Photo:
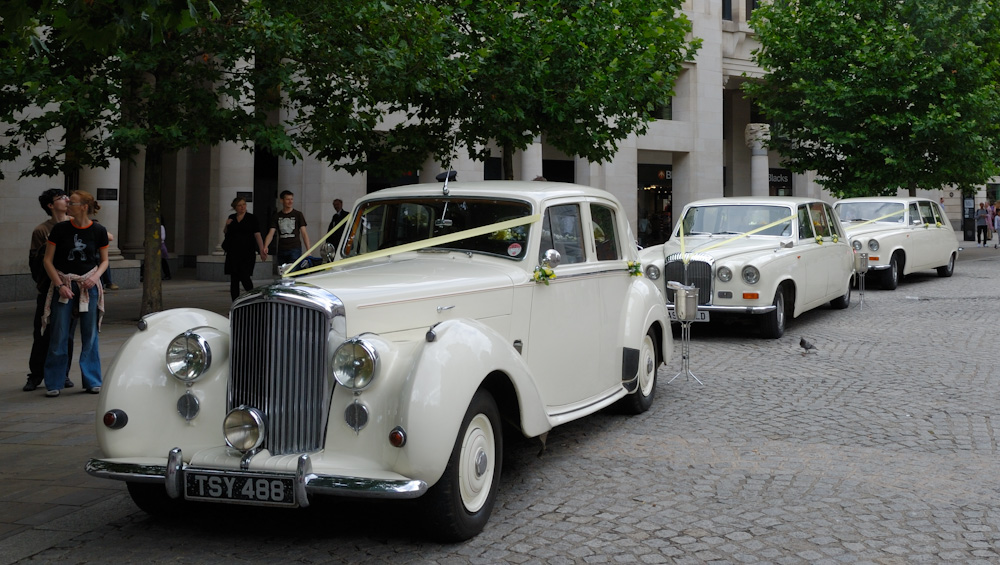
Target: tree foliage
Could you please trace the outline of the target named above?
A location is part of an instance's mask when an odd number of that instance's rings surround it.
[[[951,184],[967,192],[998,173],[996,153],[1000,132],[1000,7],[987,0],[951,3],[886,0],[785,0],[766,3],[754,11],[751,23],[762,46],[755,52],[756,61],[768,74],[763,81],[746,83],[745,88],[773,124],[771,145],[779,150],[793,172],[818,171],[820,183],[837,197],[895,194],[898,189],[937,189]]]
[[[334,6],[324,6],[301,18],[307,29],[327,30],[339,25],[355,31],[344,35],[306,31],[312,39],[298,54],[284,54],[284,62],[298,61],[300,81],[284,91],[295,113],[296,139],[309,150],[352,172],[371,166],[377,156],[381,167],[416,168],[429,154],[442,161],[450,160],[456,140],[475,159],[486,159],[492,142],[508,150],[525,149],[538,135],[545,134],[548,142],[568,153],[599,162],[612,158],[621,139],[645,131],[651,110],[668,102],[681,62],[692,57],[701,41],[685,39],[691,25],[679,11],[679,0],[614,0],[609,2],[532,0],[516,2],[476,2],[468,0],[373,2],[366,0],[347,0]],[[402,115],[407,119],[386,124],[388,115]]]

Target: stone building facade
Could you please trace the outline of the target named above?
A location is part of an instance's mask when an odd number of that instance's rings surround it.
[[[550,180],[575,182],[608,190],[623,202],[642,245],[661,243],[671,227],[673,215],[691,200],[718,196],[771,195],[819,196],[832,200],[815,182],[812,174],[793,174],[782,166],[779,156],[762,145],[768,127],[758,118],[739,87],[744,81],[764,78],[753,62],[754,34],[746,22],[755,0],[685,0],[683,10],[693,24],[693,35],[702,39],[702,47],[677,78],[672,104],[660,112],[645,134],[624,139],[614,159],[601,165],[569,156],[548,145],[543,135],[515,158],[514,177],[529,180],[541,175]],[[330,202],[339,197],[349,210],[355,200],[369,192],[396,184],[433,181],[442,167],[432,161],[403,178],[381,178],[377,172],[351,175],[310,157],[294,163],[242,150],[237,144],[225,143],[213,147],[186,151],[166,158],[162,208],[168,244],[177,266],[196,267],[198,278],[223,281],[222,228],[234,196],[247,196],[249,212],[266,219],[279,207],[277,196],[283,189],[295,192],[295,207],[305,213],[311,240],[316,241],[324,232],[334,211]],[[102,209],[98,217],[116,237],[111,252],[114,281],[124,287],[137,286],[142,245],[142,155],[134,162],[115,162],[107,169],[82,172],[79,185],[97,196]],[[45,188],[64,186],[61,178],[18,178],[24,162],[2,163],[6,179],[0,182],[0,219],[8,236],[0,241],[0,301],[31,299],[34,292],[28,273],[27,247],[32,229],[46,218],[36,199]],[[493,148],[494,157],[485,163],[461,158],[454,165],[459,181],[499,178],[499,149]],[[929,191],[929,197],[944,196],[953,223],[960,221],[962,201],[956,192]],[[266,277],[272,266],[260,264],[257,278]]]

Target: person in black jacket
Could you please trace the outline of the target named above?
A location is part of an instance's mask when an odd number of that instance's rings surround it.
[[[226,253],[225,268],[225,273],[230,275],[231,279],[230,286],[231,296],[234,301],[239,296],[240,283],[246,291],[253,289],[252,275],[256,261],[255,255],[259,254],[262,260],[267,261],[267,252],[262,239],[260,229],[256,219],[253,214],[247,212],[247,204],[244,198],[238,197],[231,204],[236,213],[229,215],[224,228],[225,237],[223,247]]]

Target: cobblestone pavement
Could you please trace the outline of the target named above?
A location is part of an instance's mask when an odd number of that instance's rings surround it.
[[[1,563],[85,563],[102,561],[172,563],[258,562],[443,563],[1000,563],[1000,489],[997,482],[997,427],[1000,423],[997,322],[1000,309],[1000,253],[980,253],[959,262],[953,279],[939,279],[932,271],[907,278],[896,291],[867,290],[862,309],[856,292],[849,310],[818,309],[793,320],[782,340],[761,340],[737,325],[696,326],[692,332],[691,369],[705,384],[682,378],[665,384],[679,369],[679,356],[660,371],[656,401],[651,411],[634,418],[609,411],[554,429],[542,453],[538,441],[508,438],[498,504],[484,532],[468,542],[446,546],[429,542],[418,534],[420,515],[412,504],[332,500],[297,512],[210,507],[174,523],[153,521],[131,504],[123,486],[85,477],[79,457],[64,477],[99,490],[101,497],[75,506],[75,511],[20,530],[0,541]],[[804,335],[819,351],[804,355],[797,344]],[[51,539],[41,550],[25,552],[31,540]]]

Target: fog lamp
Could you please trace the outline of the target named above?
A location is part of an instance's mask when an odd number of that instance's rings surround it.
[[[229,412],[223,421],[224,435],[227,445],[244,453],[258,449],[263,444],[265,437],[265,423],[263,415],[257,408],[242,406]]]

